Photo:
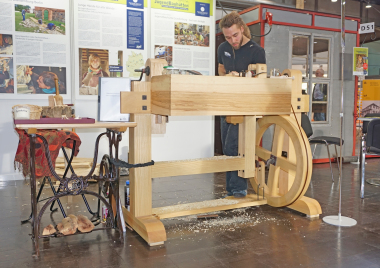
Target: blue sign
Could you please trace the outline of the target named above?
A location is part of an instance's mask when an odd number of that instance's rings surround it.
[[[109,67],[109,71],[112,72],[123,72],[123,66],[110,65]]]
[[[198,2],[196,2],[195,15],[197,16],[210,17],[210,4],[206,3]]]
[[[136,8],[143,9],[144,7],[144,0],[127,0],[127,7]]]
[[[144,48],[144,13],[143,11],[131,10],[127,10],[127,48],[130,49],[139,49],[143,50]]]

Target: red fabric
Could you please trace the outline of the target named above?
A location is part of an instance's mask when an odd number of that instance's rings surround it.
[[[40,130],[37,133],[45,138],[49,146],[50,155],[54,168],[56,159],[58,157],[59,151],[62,146],[72,149],[74,139],[76,142],[76,147],[74,155],[76,156],[78,154],[81,141],[78,135],[72,131],[62,130]],[[15,157],[15,165],[18,165],[19,169],[22,169],[23,174],[25,177],[30,176],[30,142],[29,137],[25,131],[15,128],[19,136],[19,142]],[[35,152],[35,168],[36,178],[39,178],[47,176],[52,176],[48,164],[47,160],[45,156],[45,152],[43,143],[41,139],[37,137],[36,139]]]

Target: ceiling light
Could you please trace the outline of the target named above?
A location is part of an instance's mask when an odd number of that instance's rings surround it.
[[[337,2],[337,0],[331,0],[331,2]]]
[[[371,4],[369,3],[367,3],[366,8],[371,8]]]

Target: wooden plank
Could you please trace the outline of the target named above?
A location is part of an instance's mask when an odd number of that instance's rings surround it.
[[[151,78],[154,76],[162,75],[163,67],[168,65],[167,61],[163,59],[148,59],[146,62],[146,66],[149,66],[150,70],[150,73],[148,77],[147,75],[145,81],[151,81]],[[166,132],[166,120],[161,120],[161,122],[160,123],[158,117],[163,117],[160,115],[152,115],[152,127],[151,125],[152,134],[165,134]]]
[[[136,217],[151,215],[152,201],[152,193],[151,166],[146,167],[134,168],[130,169],[130,207],[132,215]],[[131,120],[137,123],[136,127],[130,129],[129,138],[129,162],[132,164],[145,163],[151,161],[151,114],[131,114]],[[146,92],[149,90],[148,83],[136,82],[132,82],[132,86],[131,88],[133,92]]]
[[[152,115],[151,117],[152,127],[151,125],[152,130],[152,134],[165,134],[166,132],[166,118],[165,116],[157,115]]]
[[[251,79],[231,77],[196,76],[178,75],[164,75],[153,77],[151,81],[152,85],[152,113],[164,115],[174,115],[178,116],[187,115],[249,115],[290,114],[291,93],[293,80],[291,78],[287,79]]]
[[[245,163],[244,168],[238,171],[238,176],[245,178],[255,177],[255,161],[256,153],[255,155],[256,132],[256,116],[244,116],[244,120],[243,124],[239,124],[239,156],[244,157],[244,161]]]
[[[92,124],[19,124],[15,125],[16,128],[23,129],[52,129],[73,128],[102,128],[115,129],[119,129],[131,127],[132,128],[137,126],[136,122],[132,122],[119,123],[97,122],[96,122]]]
[[[257,156],[259,157],[263,160],[265,160],[265,161],[269,159],[271,155],[271,152],[258,145],[256,145],[256,149],[255,151]]]
[[[240,124],[244,122],[244,116],[226,116],[226,122],[232,124],[237,125],[235,124]]]
[[[120,113],[125,114],[131,113],[142,114],[150,114],[151,112],[151,104],[150,83],[148,82],[141,82],[143,87],[144,86],[148,87],[148,91],[140,92],[130,92],[124,91],[120,92]]]
[[[298,94],[295,96],[292,95],[292,105],[295,113],[308,112],[309,112],[309,95],[300,95]]]
[[[267,200],[261,196],[257,197],[256,195],[248,195],[244,198],[237,199],[233,197],[228,197],[224,199],[213,200],[193,203],[177,205],[157,208],[153,208],[152,211],[154,215],[161,219],[177,217],[189,215],[201,214],[223,210],[227,210],[246,207],[262,205],[267,204]]]
[[[156,162],[151,168],[151,173],[153,178],[162,177],[178,176],[194,174],[199,174],[219,172],[233,171],[235,170],[244,169],[245,158],[241,157],[219,156],[215,156],[210,158],[178,161],[174,161]]]

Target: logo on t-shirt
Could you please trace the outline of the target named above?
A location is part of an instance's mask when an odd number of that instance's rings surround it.
[[[226,57],[231,57],[231,54],[230,53],[225,51],[224,53]]]

